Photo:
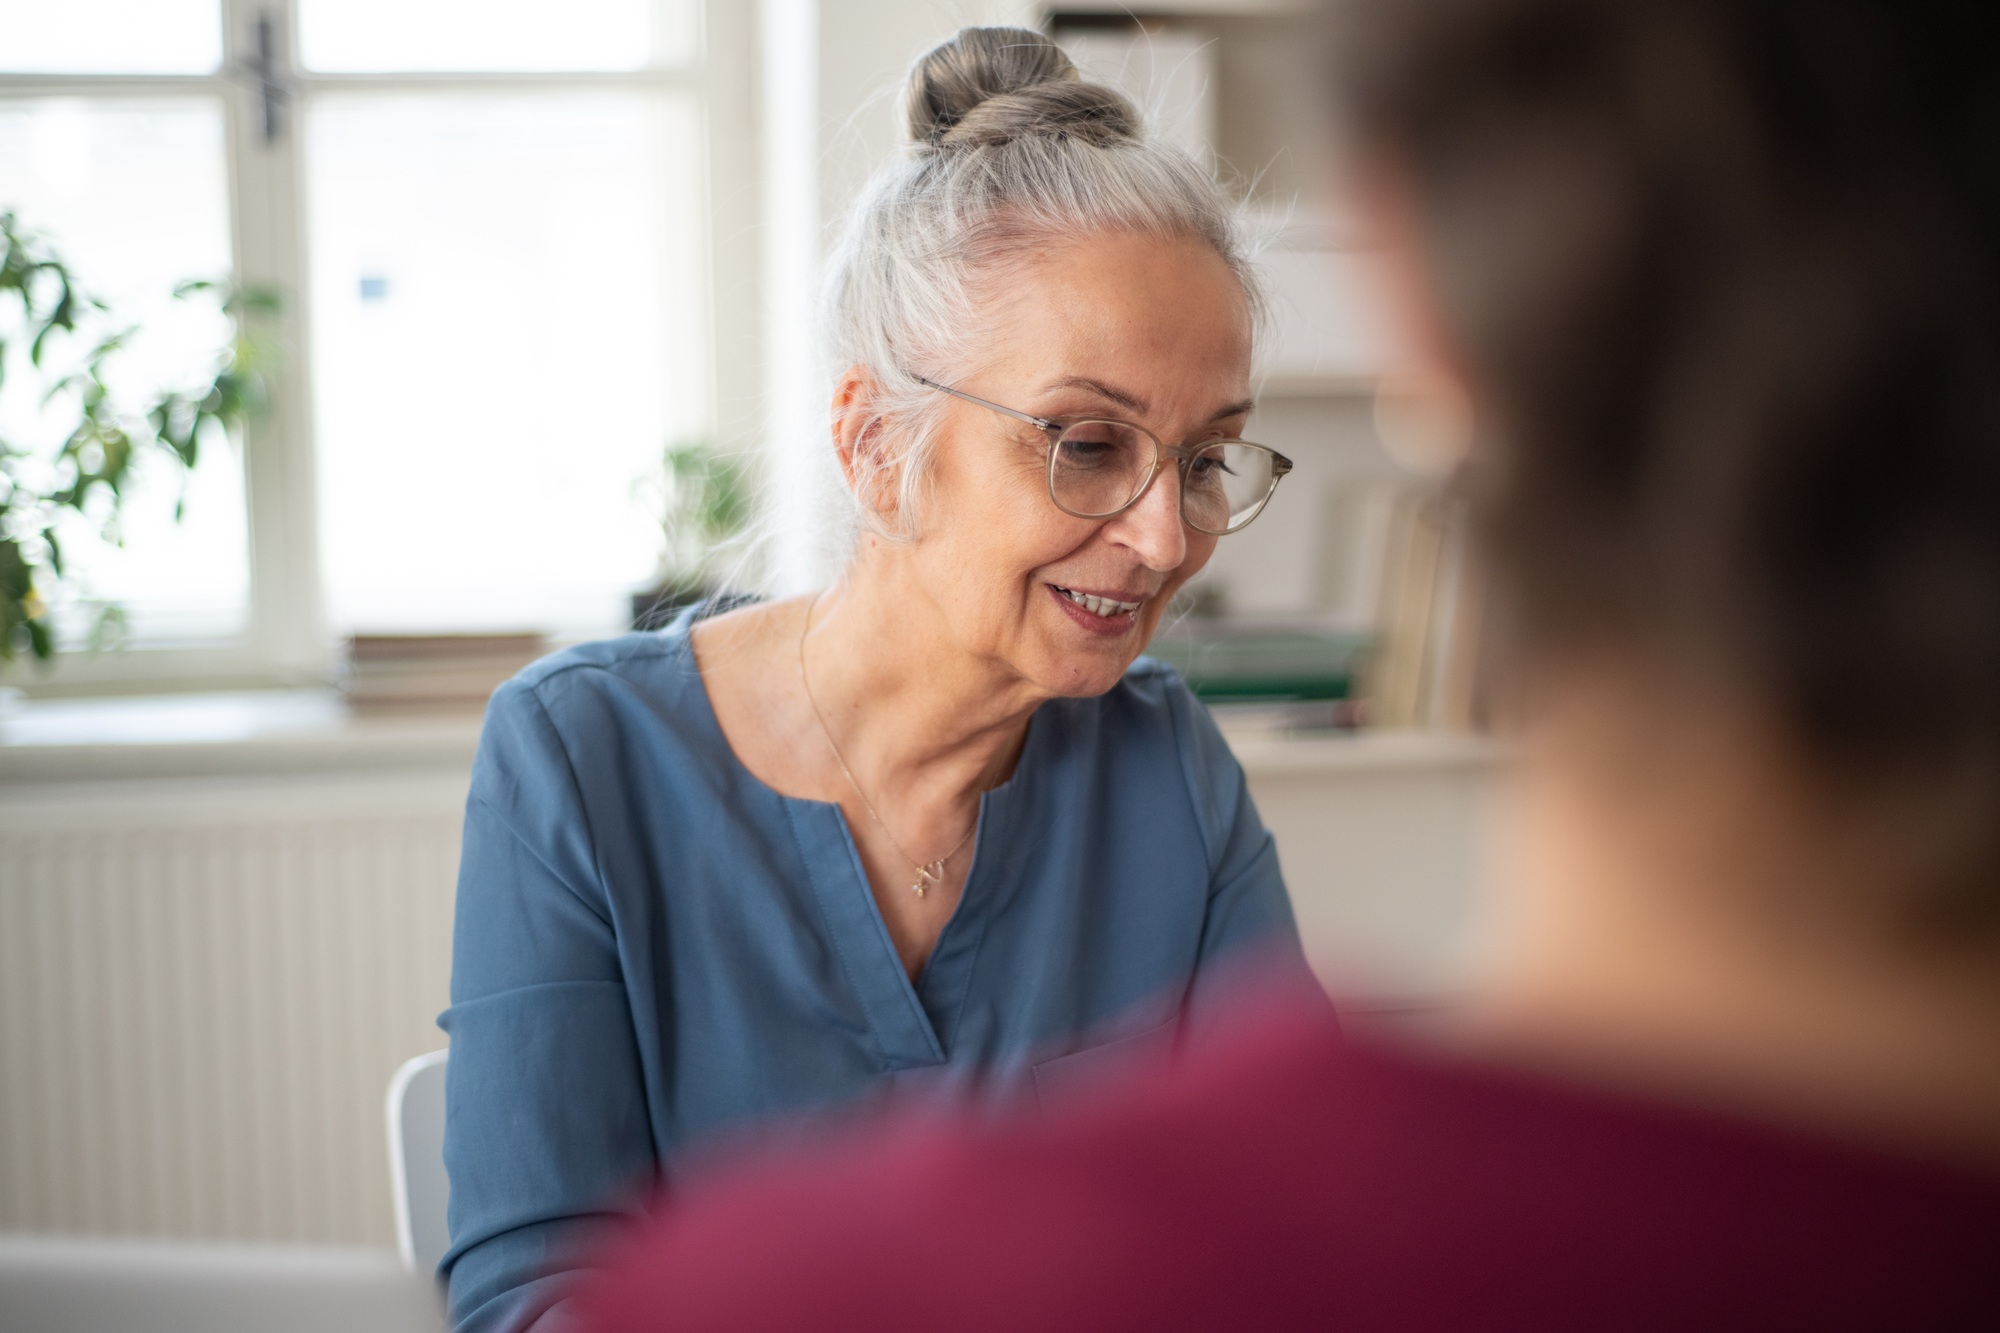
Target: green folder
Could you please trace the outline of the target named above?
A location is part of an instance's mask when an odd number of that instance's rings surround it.
[[[1148,655],[1176,667],[1196,695],[1206,700],[1339,700],[1353,698],[1369,641],[1366,634],[1302,629],[1228,628],[1187,622],[1162,630],[1148,649]]]

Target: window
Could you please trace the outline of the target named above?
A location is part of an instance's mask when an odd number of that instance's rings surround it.
[[[446,67],[539,73],[533,83],[499,88],[381,73],[352,85],[328,84],[302,110],[321,535],[328,618],[337,629],[540,629],[581,635],[617,630],[657,558],[659,538],[642,486],[668,440],[700,433],[707,412],[701,314],[698,104],[686,89],[551,75],[558,71],[647,69],[662,51],[687,52],[688,33],[656,28],[650,0],[601,0],[566,6],[462,0],[300,0],[301,52],[318,71],[336,74]]]
[[[219,341],[215,309],[168,297],[179,280],[224,275],[284,292],[286,361],[271,413],[242,451],[210,451],[176,526],[165,474],[132,504],[125,548],[92,548],[87,564],[93,591],[127,606],[133,652],[63,661],[60,677],[81,683],[300,678],[323,672],[332,640],[354,630],[534,629],[579,636],[620,629],[627,595],[650,577],[660,542],[645,483],[669,441],[708,435],[714,415],[700,0],[128,0],[0,1],[0,204],[56,241],[86,279],[148,330],[133,361],[166,366]],[[0,397],[0,430],[26,409]]]
[[[202,75],[214,73],[221,65],[223,52],[221,16],[215,0],[65,0],[59,5],[40,0],[5,0],[0,3],[0,29],[7,37],[0,64],[8,73],[107,75]]]
[[[200,367],[227,336],[227,325],[213,304],[174,301],[171,290],[184,279],[226,277],[233,267],[224,96],[210,79],[220,62],[219,26],[212,5],[114,0],[82,0],[65,6],[0,3],[0,63],[48,76],[74,73],[95,58],[102,70],[184,77],[148,84],[52,79],[0,100],[0,206],[56,244],[86,287],[143,330],[116,364],[113,386],[136,394]],[[136,642],[176,644],[241,637],[249,622],[249,563],[242,466],[228,451],[209,450],[187,492],[184,523],[172,521],[181,482],[162,468],[144,469],[125,517],[125,547],[103,541],[92,524],[79,519],[61,528],[64,549],[91,596],[127,605]],[[20,374],[21,349],[13,349],[11,374],[0,394],[0,436],[44,454],[64,437],[60,419],[42,410],[38,381]],[[80,638],[88,610],[79,606],[57,620],[66,640]],[[69,369],[68,348],[55,347],[48,368]]]

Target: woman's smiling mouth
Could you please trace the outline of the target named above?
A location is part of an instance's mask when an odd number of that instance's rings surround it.
[[[1118,635],[1124,633],[1137,623],[1137,612],[1143,605],[1145,599],[1125,600],[1106,595],[1086,592],[1050,583],[1045,585],[1054,596],[1057,603],[1077,624],[1093,633],[1103,635]]]

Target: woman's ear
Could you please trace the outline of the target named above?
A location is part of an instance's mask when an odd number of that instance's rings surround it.
[[[837,381],[832,400],[832,432],[838,463],[847,486],[868,513],[890,518],[896,510],[895,460],[889,452],[881,406],[881,385],[872,372],[862,365],[848,366]]]

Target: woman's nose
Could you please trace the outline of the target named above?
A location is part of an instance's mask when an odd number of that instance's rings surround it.
[[[1187,557],[1187,536],[1180,512],[1181,484],[1178,468],[1168,461],[1136,504],[1111,520],[1107,536],[1133,550],[1148,568],[1164,573],[1178,568]]]

